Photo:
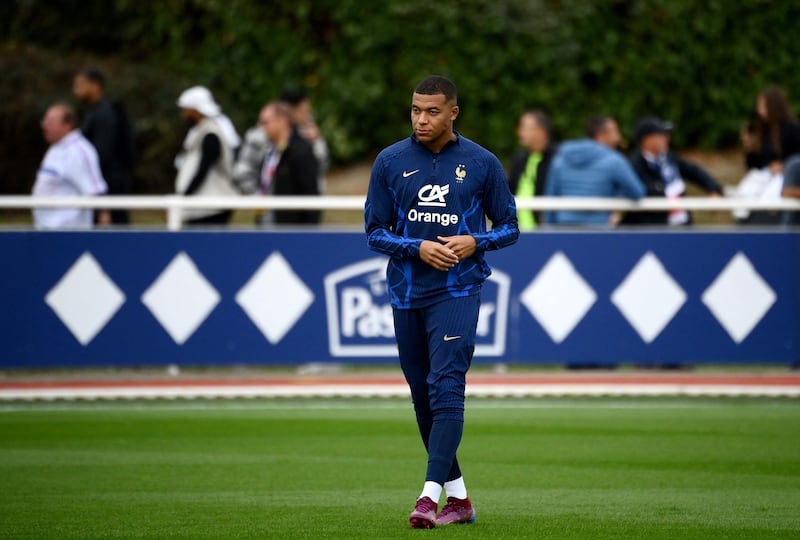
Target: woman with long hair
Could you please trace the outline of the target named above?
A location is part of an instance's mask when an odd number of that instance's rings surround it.
[[[744,130],[742,140],[746,155],[746,164],[748,169],[761,169],[768,168],[772,174],[778,174],[782,172],[783,162],[791,156],[800,153],[800,126],[792,112],[790,104],[786,94],[782,89],[775,87],[768,87],[757,96],[756,103],[756,116],[750,130]]]
[[[742,130],[741,137],[748,172],[737,187],[737,196],[761,200],[776,200],[780,198],[783,182],[784,163],[793,156],[800,156],[800,126],[792,112],[790,104],[785,92],[778,87],[767,87],[757,97],[755,107],[755,117]],[[759,211],[737,210],[732,213],[739,224],[777,224],[783,221],[782,213],[775,211]]]

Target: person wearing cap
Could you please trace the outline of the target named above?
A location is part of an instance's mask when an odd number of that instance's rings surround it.
[[[195,86],[184,91],[179,97],[177,104],[181,111],[181,116],[192,125],[185,137],[181,153],[176,160],[178,171],[176,179],[176,192],[181,195],[204,196],[228,196],[237,194],[232,185],[232,174],[234,154],[240,140],[230,120],[224,115],[208,89],[201,86]],[[230,209],[206,208],[184,210],[183,214],[187,224],[223,224],[229,221],[232,213]]]
[[[645,196],[645,190],[641,182],[625,157],[617,151],[622,139],[617,122],[614,118],[604,115],[596,115],[589,120],[586,130],[587,138],[565,142],[558,149],[551,165],[544,194],[548,196],[593,197],[625,197],[633,199],[639,199]],[[571,225],[588,225],[604,227],[615,225],[619,216],[608,211],[589,211],[559,210],[546,213],[548,224]]]
[[[698,165],[682,159],[670,151],[670,136],[673,129],[673,125],[656,117],[645,117],[637,121],[634,130],[635,150],[631,157],[631,163],[638,176],[643,183],[648,197],[658,197],[679,198],[685,195],[687,181],[696,185],[713,197],[722,195],[722,189],[719,183],[707,172]],[[687,225],[692,223],[691,215],[685,210],[676,209],[668,212],[628,212],[623,219],[622,224],[654,224]]]

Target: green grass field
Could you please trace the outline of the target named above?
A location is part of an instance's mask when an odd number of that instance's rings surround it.
[[[409,404],[402,400],[272,400],[203,402],[142,402],[2,404],[0,412],[0,538],[431,538],[754,538],[800,538],[800,404],[795,400],[737,399],[586,399],[507,400],[473,399],[468,402],[467,422],[460,457],[478,516],[477,524],[424,531],[410,530],[406,520],[424,479],[425,458]]]

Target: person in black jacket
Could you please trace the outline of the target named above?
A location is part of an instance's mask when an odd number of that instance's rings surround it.
[[[88,106],[81,125],[81,132],[94,146],[99,156],[102,173],[107,182],[109,195],[126,195],[132,192],[132,170],[135,160],[134,136],[126,113],[121,103],[112,101],[105,97],[105,76],[98,68],[88,67],[78,72],[73,79],[73,94],[78,101]],[[123,209],[115,209],[110,212],[112,224],[128,224],[130,220],[128,211]]]
[[[748,170],[769,168],[774,175],[782,172],[784,161],[791,157],[800,153],[800,126],[792,112],[790,104],[784,91],[775,87],[769,87],[760,93],[756,100],[756,116],[751,125],[745,127],[741,134],[742,143],[745,150],[746,165]]]
[[[722,189],[719,183],[700,166],[682,159],[669,150],[670,135],[673,128],[672,124],[655,117],[644,117],[637,122],[634,131],[636,148],[631,157],[631,164],[645,187],[647,197],[658,197],[679,198],[685,195],[687,181],[697,185],[712,197],[722,196]],[[691,215],[687,211],[678,209],[667,212],[628,212],[622,222],[624,224],[656,224],[687,225],[692,223]]]
[[[259,123],[271,144],[263,163],[260,178],[259,192],[264,195],[318,195],[318,163],[310,143],[299,134],[294,126],[291,107],[286,102],[269,102],[263,107],[259,117]],[[288,223],[311,224],[320,223],[321,213],[315,210],[281,210],[263,214],[259,219],[261,224],[274,223],[283,224]]]
[[[551,161],[556,149],[553,139],[551,122],[546,113],[538,110],[531,110],[523,113],[520,118],[517,133],[522,149],[512,157],[508,175],[509,187],[512,193],[517,197],[543,196],[545,192],[545,184]],[[519,230],[533,230],[537,223],[542,223],[542,213],[522,210],[518,210]]]
[[[755,116],[745,124],[740,134],[742,145],[745,152],[745,165],[748,171],[737,187],[738,195],[763,200],[775,200],[781,196],[780,189],[785,179],[783,175],[786,163],[794,157],[800,156],[800,126],[791,110],[791,106],[785,92],[778,87],[768,87],[757,96],[755,106]],[[781,211],[754,211],[740,210],[733,213],[737,223],[758,225],[783,223],[785,217]]]

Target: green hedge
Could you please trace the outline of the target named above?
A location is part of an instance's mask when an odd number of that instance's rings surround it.
[[[541,107],[551,112],[559,138],[580,137],[586,117],[599,111],[617,115],[626,134],[638,115],[656,114],[674,121],[676,126],[676,146],[727,147],[737,145],[739,125],[752,110],[755,94],[766,85],[776,84],[796,93],[800,84],[800,42],[788,27],[800,18],[800,5],[794,2],[658,0],[635,1],[529,0],[463,0],[459,1],[389,0],[374,3],[355,0],[261,2],[257,0],[189,0],[84,2],[61,0],[22,0],[0,4],[1,65],[4,79],[20,81],[20,86],[2,85],[0,120],[20,124],[19,118],[31,115],[31,96],[20,96],[19,88],[69,90],[64,72],[90,60],[110,70],[117,91],[130,103],[145,151],[149,191],[169,191],[172,178],[171,161],[182,131],[173,105],[178,92],[189,83],[209,85],[241,131],[253,123],[260,106],[287,85],[303,85],[313,97],[319,121],[339,164],[369,158],[381,147],[409,133],[408,108],[414,83],[429,73],[450,75],[459,87],[462,109],[458,130],[507,158],[514,149],[516,119],[523,108]],[[28,53],[53,59],[46,65],[15,61]]]

